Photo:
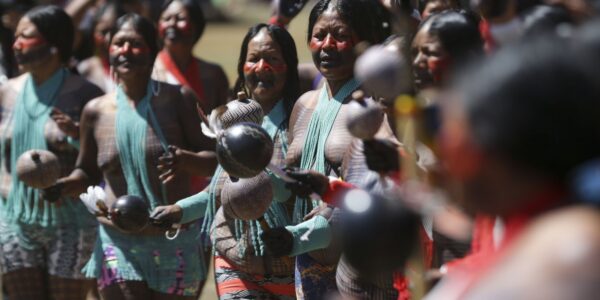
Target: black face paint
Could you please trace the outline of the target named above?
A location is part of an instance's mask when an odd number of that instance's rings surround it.
[[[116,68],[122,66],[129,67],[127,68],[144,67],[150,65],[149,57],[145,55],[117,54],[111,53],[109,56],[109,61],[110,65]]]
[[[52,54],[50,45],[46,44],[47,45],[41,45],[34,49],[27,51],[27,53],[23,53],[18,51],[16,51],[14,55],[16,61],[18,65],[26,65],[44,61],[46,59]]]
[[[263,76],[259,77],[256,73],[251,73],[253,74],[247,74],[245,75],[245,79],[247,83],[253,86],[262,87],[267,89],[271,88],[275,86],[275,80],[276,80],[274,76]]]

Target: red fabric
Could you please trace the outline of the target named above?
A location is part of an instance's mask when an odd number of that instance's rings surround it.
[[[332,206],[338,207],[338,202],[345,194],[347,192],[352,189],[355,189],[355,186],[349,183],[345,182],[341,180],[332,180],[329,184],[328,188],[325,193],[321,197],[324,202]]]
[[[489,23],[485,20],[482,20],[479,25],[479,29],[484,42],[484,47],[487,53],[490,53],[494,51],[497,47],[496,41],[494,39],[492,35],[489,27]]]
[[[430,239],[426,232],[424,227],[421,225],[420,230],[421,251],[422,250],[424,269],[430,269],[432,265],[433,259],[433,240]],[[398,272],[394,274],[394,287],[398,292],[398,300],[407,300],[411,299],[409,287],[409,281],[407,277],[402,272]]]
[[[192,58],[191,63],[186,67],[185,73],[181,73],[181,72],[171,57],[167,50],[162,50],[158,56],[161,61],[164,65],[167,70],[178,80],[181,85],[192,89],[195,93],[200,103],[205,110],[206,108],[204,89],[201,79],[198,65],[196,59]]]
[[[496,220],[494,216],[480,214],[475,217],[474,223],[473,236],[471,243],[471,251],[467,256],[447,263],[445,265],[449,273],[453,271],[456,267],[463,268],[476,268],[479,262],[478,261],[490,253],[495,252],[493,233]]]
[[[477,282],[477,280],[490,270],[504,254],[506,249],[517,239],[531,221],[540,214],[553,208],[559,205],[564,196],[564,190],[553,188],[548,188],[534,196],[531,201],[522,201],[528,203],[520,209],[503,217],[504,223],[504,235],[498,250],[495,250],[493,246],[493,218],[482,216],[477,226],[476,231],[480,231],[477,235],[476,240],[477,252],[463,259],[463,261],[455,265],[451,274],[449,274],[450,283],[446,288],[449,292],[447,299],[461,299]],[[489,240],[491,235],[492,239],[491,246]]]

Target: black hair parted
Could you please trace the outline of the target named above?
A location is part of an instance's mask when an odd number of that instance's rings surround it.
[[[582,55],[573,47],[556,47],[557,44],[568,45],[563,39],[549,36],[522,43],[501,50],[484,64],[480,64],[477,69],[465,74],[459,82],[457,90],[461,96],[474,142],[488,155],[499,157],[513,164],[558,181],[566,180],[572,171],[584,163],[600,156],[600,83],[600,70],[589,66],[588,56]]]
[[[57,48],[61,61],[64,63],[68,62],[72,54],[74,39],[74,26],[71,17],[62,9],[54,5],[47,5],[33,8],[23,16],[28,19],[35,25],[40,33],[46,40],[49,44]]]
[[[313,29],[318,19],[332,4],[343,21],[348,24],[361,41],[366,41],[372,44],[378,44],[384,41],[391,33],[391,19],[389,11],[377,0],[321,0],[315,4],[311,11],[309,17],[307,42],[310,42]]]
[[[484,43],[479,28],[479,18],[474,13],[464,10],[448,10],[432,15],[420,24],[419,30],[428,26],[429,33],[437,37],[443,48],[449,55],[454,65],[459,65],[466,61],[483,55],[484,49]]]
[[[176,1],[180,2],[188,12],[190,19],[194,26],[196,32],[195,33],[194,40],[199,40],[202,36],[204,32],[206,25],[206,19],[203,12],[202,8],[200,5],[199,0],[165,0],[161,10],[161,14],[165,11],[170,4]]]
[[[147,19],[135,13],[127,13],[119,18],[115,27],[111,35],[111,41],[119,30],[127,24],[131,24],[136,32],[140,34],[150,49],[151,54],[153,62],[158,53],[158,49],[157,31],[154,25]]]
[[[243,69],[246,59],[248,51],[248,45],[251,39],[255,37],[264,27],[276,43],[280,46],[282,52],[282,56],[287,66],[286,81],[284,88],[283,95],[287,117],[289,117],[296,101],[300,96],[300,87],[298,69],[298,62],[296,45],[292,37],[287,30],[276,25],[269,25],[261,23],[250,27],[242,42],[240,54],[237,67],[238,77],[234,86],[234,94],[240,91],[244,91],[248,95],[250,95],[246,88],[245,78]]]

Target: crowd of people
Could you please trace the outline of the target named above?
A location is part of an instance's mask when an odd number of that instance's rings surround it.
[[[241,41],[235,82],[231,85],[221,66],[194,55],[192,50],[205,31],[206,20],[200,0],[167,0],[153,13],[139,1],[109,1],[74,0],[51,4],[24,1],[1,3],[0,134],[0,270],[4,297],[9,300],[28,299],[198,299],[209,274],[213,274],[218,299],[594,299],[600,291],[600,19],[600,0],[273,0],[271,18],[250,27]],[[227,114],[260,128],[272,143],[269,165],[248,176],[240,176],[218,152],[222,146]],[[287,30],[302,9],[310,9],[306,41],[294,40]],[[313,63],[299,64],[297,47],[309,48]],[[247,156],[260,161],[257,145],[247,144]],[[255,165],[236,166],[247,171]]]

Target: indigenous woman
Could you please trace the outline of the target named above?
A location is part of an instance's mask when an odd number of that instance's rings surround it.
[[[454,74],[472,60],[479,58],[483,55],[483,42],[478,29],[478,21],[473,15],[464,11],[448,10],[432,15],[420,25],[411,45],[413,74],[415,89],[420,92],[419,97],[425,98],[430,105],[427,109],[431,111],[439,111],[439,103],[436,102],[437,96],[441,88],[451,81]],[[433,239],[433,259],[432,264],[437,267],[450,260],[462,257],[466,254],[469,248],[469,243],[452,240],[435,230],[437,223],[434,219],[433,229],[427,229],[429,237]],[[425,154],[431,151],[421,144],[417,149],[420,157],[432,157],[431,162],[424,165],[430,170],[438,168],[435,156]],[[476,223],[490,223],[490,219],[481,217]]]
[[[210,235],[213,241],[215,250],[215,272],[217,287],[217,293],[220,299],[295,299],[293,274],[294,270],[294,260],[289,257],[273,257],[265,248],[259,234],[271,227],[280,227],[290,224],[292,201],[291,193],[284,187],[281,180],[272,175],[264,180],[242,187],[246,190],[260,191],[266,189],[273,189],[273,200],[263,217],[268,227],[261,227],[260,221],[243,221],[231,216],[222,208],[216,210],[221,203],[223,191],[231,181],[226,171],[218,167],[210,185],[204,192],[179,202],[166,210],[173,210],[178,212],[165,214],[164,218],[181,218],[181,211],[184,218],[179,222],[188,222],[194,218],[201,217],[206,209],[203,231],[208,231],[212,225],[213,229]],[[242,43],[238,66],[238,79],[235,86],[237,92],[243,91],[259,102],[265,114],[262,126],[274,140],[274,152],[271,163],[280,167],[284,166],[287,149],[287,124],[295,101],[299,95],[298,63],[295,44],[291,36],[286,30],[275,25],[258,24],[250,28]],[[259,201],[271,201],[271,199],[255,199]]]
[[[449,81],[456,70],[464,67],[466,63],[483,55],[483,42],[478,29],[478,20],[474,15],[465,11],[449,10],[432,15],[420,25],[411,45],[412,61],[415,88],[419,91],[430,88],[437,89],[443,86]]]
[[[532,299],[585,299],[594,298],[597,292],[597,283],[598,253],[600,246],[597,227],[600,219],[598,212],[588,209],[564,207],[572,201],[589,198],[597,202],[598,163],[600,145],[594,137],[600,135],[600,108],[598,82],[597,57],[588,57],[566,47],[559,49],[552,46],[557,44],[568,45],[563,39],[549,39],[502,50],[488,62],[467,75],[450,93],[448,106],[444,106],[444,121],[440,138],[446,166],[462,193],[453,197],[470,212],[497,215],[503,222],[503,232],[497,236],[498,247],[484,252],[466,265],[457,266],[432,292],[430,299]]]
[[[200,134],[200,122],[193,96],[180,87],[154,81],[150,79],[154,59],[157,53],[156,30],[150,22],[136,14],[126,14],[118,20],[111,38],[109,50],[111,65],[117,74],[118,84],[116,91],[91,101],[84,109],[81,125],[81,150],[75,170],[70,176],[61,180],[64,186],[63,193],[73,195],[81,193],[89,184],[96,184],[103,179],[106,184],[106,204],[109,208],[122,195],[133,195],[143,198],[151,209],[190,196],[190,174],[205,176],[214,171],[216,163],[213,152],[201,152],[214,146]],[[100,224],[99,235],[94,252],[86,268],[86,275],[97,279],[102,299],[196,299],[200,284],[203,279],[204,267],[199,255],[197,225],[183,223],[178,237],[171,241],[167,240],[164,231],[154,226],[148,226],[140,232],[132,233],[121,231],[107,218],[99,217]]]
[[[164,5],[158,24],[160,38],[165,46],[158,56],[155,65],[154,79],[188,87],[194,92],[203,111],[208,114],[216,107],[226,103],[228,96],[228,90],[229,86],[227,78],[222,68],[218,65],[194,57],[192,53],[195,44],[202,36],[206,23],[199,1],[191,0],[167,0]]]
[[[42,6],[27,12],[18,23],[13,47],[19,67],[25,74],[8,81],[0,91],[0,109],[2,113],[0,120],[1,177],[0,192],[0,251],[3,285],[11,299],[83,299],[90,285],[86,283],[81,270],[91,253],[96,235],[96,221],[86,210],[84,204],[70,197],[57,195],[55,188],[48,189],[46,193],[28,186],[17,178],[16,161],[26,151],[34,149],[50,151],[58,157],[61,176],[67,175],[73,170],[77,156],[79,133],[77,122],[86,102],[102,94],[100,89],[78,76],[69,73],[65,67],[71,56],[74,32],[71,18],[60,8],[53,6]]]
[[[354,65],[356,58],[354,47],[357,43],[364,41],[373,44],[382,42],[389,35],[389,16],[386,9],[377,1],[335,0],[322,0],[317,3],[310,13],[308,32],[308,41],[315,65],[327,81],[320,90],[309,92],[300,97],[293,110],[290,121],[290,146],[287,158],[288,166],[298,166],[306,170],[314,170],[329,176],[342,177],[345,171],[342,166],[345,155],[353,139],[346,127],[347,104],[351,99],[350,95],[361,85],[354,77]],[[331,215],[331,209],[327,208],[306,217],[308,221],[302,222],[306,215],[320,204],[303,198],[297,198],[294,209],[293,220],[296,225],[267,232],[263,235],[271,252],[281,255],[296,256],[296,268],[295,272],[296,294],[299,299],[322,299],[328,293],[335,290],[335,275],[339,252],[336,248],[326,249],[331,241],[332,232],[328,219]],[[310,228],[309,240],[299,238]]]
[[[106,92],[112,91],[115,87],[115,83],[111,72],[108,49],[109,48],[110,34],[112,32],[118,18],[126,13],[123,9],[117,2],[108,2],[99,8],[94,19],[92,29],[94,48],[95,46],[95,55],[80,62],[77,66],[78,72],[87,79],[100,87]]]

